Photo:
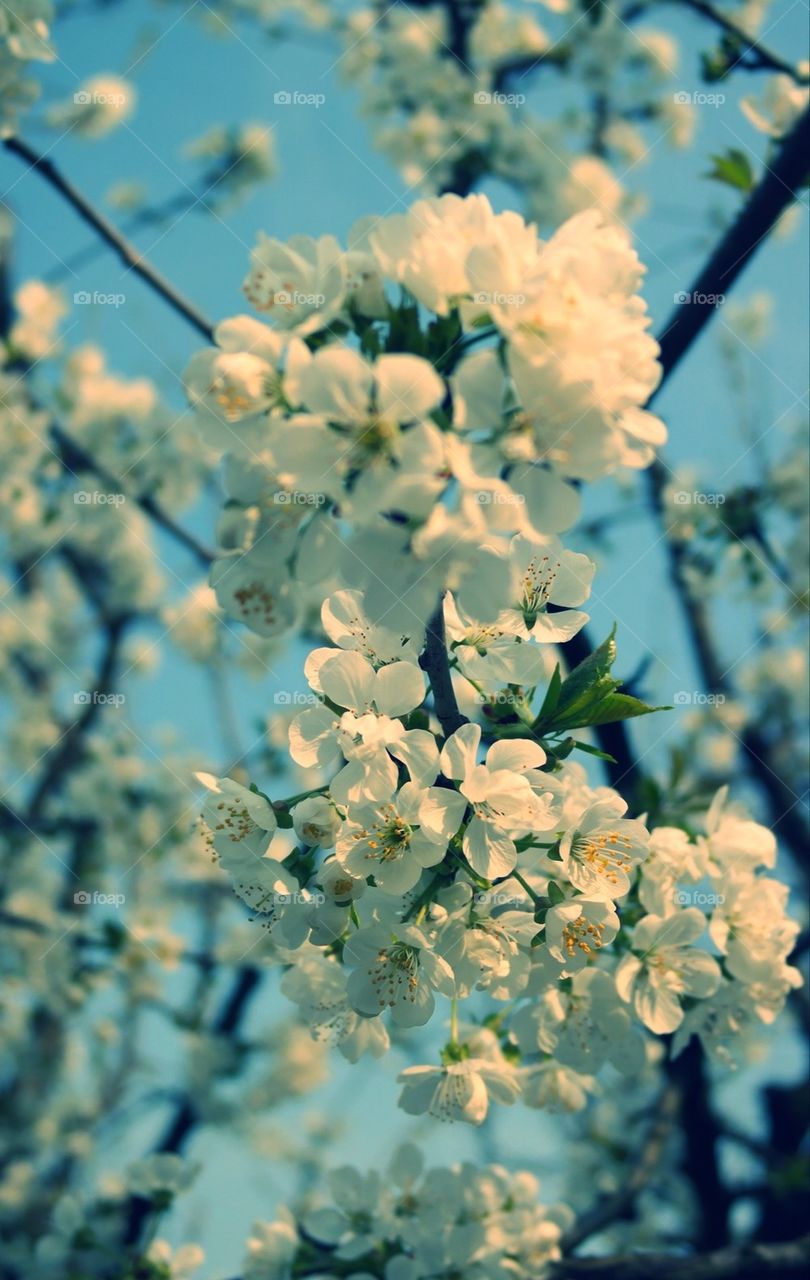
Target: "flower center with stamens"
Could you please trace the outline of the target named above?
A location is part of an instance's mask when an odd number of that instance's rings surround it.
[[[602,947],[603,943],[604,924],[595,924],[589,921],[583,914],[568,923],[563,930],[563,944],[569,957],[573,958],[578,950],[589,956]]]
[[[381,1008],[386,1006],[393,1007],[402,999],[414,1003],[419,981],[418,975],[419,967],[418,953],[414,948],[402,943],[396,943],[389,948],[379,951],[375,959],[374,968],[367,970],[370,981]]]
[[[632,866],[632,859],[628,856],[633,844],[627,837],[615,831],[602,832],[577,835],[572,846],[572,856],[584,865],[590,868],[613,884],[619,883],[617,872],[628,872]]]
[[[353,834],[353,839],[358,842],[364,842],[366,846],[366,857],[378,862],[388,862],[400,858],[408,851],[412,829],[392,808],[388,816],[372,824],[370,829],[365,828]]]

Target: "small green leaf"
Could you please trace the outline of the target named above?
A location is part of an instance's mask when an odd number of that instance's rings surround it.
[[[755,184],[755,177],[749,159],[744,152],[736,148],[731,148],[727,152],[710,157],[714,166],[706,176],[710,179],[721,182],[746,193],[752,190]]]

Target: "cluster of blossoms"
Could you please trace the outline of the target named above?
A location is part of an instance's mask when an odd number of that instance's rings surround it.
[[[248,299],[270,324],[242,315],[217,326],[217,345],[194,356],[185,377],[205,442],[228,453],[225,480],[228,498],[218,533],[222,549],[211,578],[222,608],[264,636],[294,628],[314,583],[322,600],[326,582],[364,591],[367,610],[399,628],[425,624],[441,589],[452,588],[463,615],[488,625],[507,602],[509,575],[503,572],[514,534],[535,543],[572,525],[578,510],[577,482],[648,464],[665,435],[663,423],[642,408],[658,382],[657,349],[638,290],[643,270],[625,234],[593,212],[575,216],[546,241],[515,213],[495,214],[484,196],[419,201],[407,214],[366,220],[352,232],[347,253],[331,237],[260,240],[244,287]],[[559,555],[550,551],[538,599],[570,606],[568,581],[555,601],[551,585]]]
[[[409,1067],[400,1075],[402,1109],[480,1124],[491,1101],[575,1110],[583,1106],[605,1064],[632,1075],[645,1067],[645,1029],[657,1036],[676,1032],[676,1050],[695,1032],[719,1058],[731,1058],[741,1031],[775,1016],[798,975],[785,963],[798,929],[785,913],[787,888],[762,873],[774,864],[775,842],[767,830],[727,809],[722,794],[708,813],[703,834],[675,828],[648,830],[613,789],[590,786],[580,765],[550,757],[525,718],[523,733],[482,743],[482,725],[468,722],[446,736],[432,727],[425,676],[416,659],[423,642],[370,623],[357,593],[342,591],[325,601],[322,621],[335,646],[313,650],[305,668],[316,701],[293,718],[289,734],[291,759],[329,779],[294,803],[276,803],[234,781],[200,775],[210,794],[203,815],[211,848],[239,895],[263,925],[277,957],[289,967],[281,985],[317,1038],[329,1038],[348,1059],[385,1053],[392,1029],[427,1025],[442,998],[451,1002],[451,1032],[438,1064]],[[499,664],[539,646],[509,620],[508,610],[499,618]],[[457,1004],[469,1000],[470,1019],[458,1023]],[[532,690],[521,691],[521,707],[531,708]]]
[[[298,1264],[326,1280],[349,1274],[359,1280],[370,1274],[385,1275],[386,1280],[419,1280],[427,1275],[442,1280],[461,1274],[473,1280],[491,1280],[508,1274],[518,1280],[538,1280],[560,1255],[559,1241],[572,1216],[564,1205],[545,1207],[538,1203],[538,1181],[528,1173],[509,1173],[498,1165],[478,1167],[467,1164],[424,1170],[420,1152],[409,1144],[397,1149],[385,1174],[363,1174],[351,1166],[335,1169],[329,1180],[330,1204],[307,1213],[298,1221],[288,1212],[274,1221],[255,1224],[242,1271],[245,1280],[278,1280],[297,1273]]]

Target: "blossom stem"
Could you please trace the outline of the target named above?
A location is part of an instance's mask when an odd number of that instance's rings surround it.
[[[450,1021],[450,1041],[453,1046],[457,1046],[459,1033],[458,1024],[458,1001],[456,997],[451,998]]]

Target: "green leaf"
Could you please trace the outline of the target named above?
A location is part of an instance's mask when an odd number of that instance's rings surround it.
[[[583,726],[592,726],[608,724],[647,714],[658,711],[671,710],[670,706],[651,706],[632,696],[613,692],[599,702],[589,713],[588,719],[581,722]]]
[[[705,176],[712,180],[721,182],[746,193],[752,190],[755,185],[755,177],[749,159],[744,152],[736,148],[731,148],[726,153],[710,156],[714,166]]]
[[[565,901],[566,896],[564,892],[555,881],[550,881],[548,885],[547,896],[553,905],[557,905]]]
[[[591,744],[578,740],[574,740],[574,744],[575,748],[602,760],[612,763],[617,763],[616,759],[611,755],[602,751]]]
[[[541,720],[545,715],[550,715],[557,707],[562,684],[561,671],[559,662],[555,667],[549,683],[544,700],[537,717],[537,721]]]
[[[611,673],[617,652],[614,627],[611,633],[588,658],[574,668],[559,685],[558,669],[552,679],[543,706],[531,728],[538,738],[565,733],[571,729],[607,724],[670,708],[652,707],[630,695],[619,693],[620,683]],[[550,747],[550,753],[561,759],[576,747],[602,758],[611,759],[595,748],[567,737],[564,742]]]

